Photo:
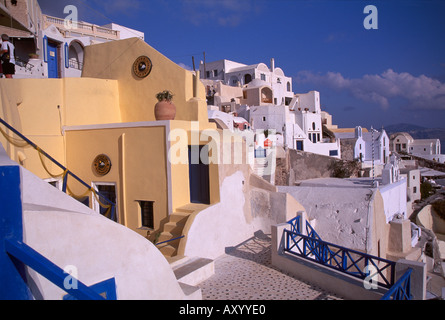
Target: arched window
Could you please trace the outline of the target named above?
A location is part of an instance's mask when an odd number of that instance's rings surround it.
[[[291,92],[291,86],[290,82],[287,82],[287,91],[290,92]]]
[[[272,103],[273,99],[273,94],[271,89],[267,87],[265,87],[261,89],[261,102],[264,103]]]
[[[316,125],[314,121],[312,124],[312,129],[315,130],[316,130]]]
[[[245,74],[244,79],[244,84],[247,84],[251,82],[252,80],[252,76],[249,74]]]
[[[69,57],[69,67],[72,68],[80,70],[84,69],[83,68],[84,52],[84,48],[83,46],[80,42],[76,41],[72,41],[70,45],[69,46],[68,59]]]

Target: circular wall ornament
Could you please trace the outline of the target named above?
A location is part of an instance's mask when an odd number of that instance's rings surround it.
[[[148,76],[152,70],[152,66],[153,66],[151,61],[148,57],[144,56],[140,56],[140,57],[136,59],[133,65],[133,71],[136,76],[140,78],[144,78]]]
[[[95,170],[98,175],[103,176],[109,173],[111,169],[111,161],[109,157],[106,155],[103,154],[99,155],[94,159],[93,164]]]

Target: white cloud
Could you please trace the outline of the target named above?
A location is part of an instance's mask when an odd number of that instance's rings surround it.
[[[303,71],[299,72],[295,80],[298,83],[306,83],[324,86],[330,88],[341,91],[347,91],[355,97],[364,101],[375,102],[385,109],[389,108],[391,103],[390,99],[401,98],[406,100],[405,108],[432,109],[441,109],[445,110],[445,84],[435,79],[422,75],[416,77],[406,72],[398,73],[389,68],[388,70],[379,75],[365,75],[361,78],[346,78],[340,73],[329,72],[325,74],[317,74],[307,71]]]

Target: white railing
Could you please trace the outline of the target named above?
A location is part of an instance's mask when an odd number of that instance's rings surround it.
[[[114,39],[120,39],[120,31],[114,30],[104,27],[99,26],[89,23],[78,21],[80,22],[75,22],[69,21],[67,24],[64,19],[45,15],[44,18],[45,24],[45,28],[49,27],[49,25],[53,24],[67,32],[71,32],[83,34]]]

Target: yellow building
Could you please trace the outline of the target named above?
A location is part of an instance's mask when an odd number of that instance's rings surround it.
[[[168,160],[169,148],[179,142],[169,140],[170,131],[180,129],[187,134],[187,142],[192,139],[192,123],[198,130],[215,129],[215,125],[208,122],[204,88],[192,73],[181,68],[141,40],[134,38],[126,40],[91,46],[86,49],[84,73],[82,78],[0,80],[1,100],[1,117],[88,184],[105,195],[109,196],[117,203],[116,221],[146,236],[148,231],[159,230],[176,208],[190,203],[189,167],[187,163],[172,164]],[[10,157],[43,178],[61,187],[63,170],[46,159],[41,159],[38,152],[31,148],[23,148],[18,144],[10,144],[1,136],[2,142]],[[172,90],[177,111],[175,121],[155,121],[154,109],[157,93],[164,90]],[[68,190],[99,210],[100,204],[96,197],[74,179],[68,178]],[[208,169],[207,204],[219,202],[217,166],[209,164]],[[110,165],[109,172],[104,173],[93,165],[98,155],[104,155]],[[141,73],[137,66],[141,61],[146,62],[150,72]],[[3,127],[9,137],[14,135]],[[198,144],[207,144],[198,140]]]

